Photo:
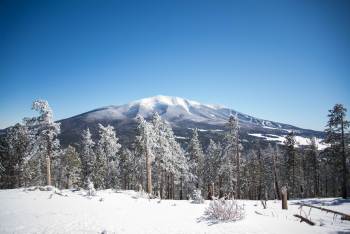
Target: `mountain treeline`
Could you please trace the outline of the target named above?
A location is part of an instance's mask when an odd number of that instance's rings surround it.
[[[58,139],[60,132],[60,124],[53,121],[53,113],[47,101],[38,100],[33,102],[32,109],[38,112],[37,116],[30,118],[24,118],[23,122],[8,128],[6,133],[0,137],[0,189],[6,189],[42,185],[51,185],[61,188],[87,188],[92,185],[97,189],[105,189],[109,188],[120,189],[144,190],[151,195],[166,199],[188,199],[199,192],[207,199],[226,196],[241,199],[280,199],[280,189],[287,186],[289,198],[295,198],[341,196],[345,198],[349,195],[349,131],[349,123],[346,119],[346,109],[340,104],[335,105],[329,112],[324,141],[329,146],[320,152],[316,138],[311,138],[308,146],[298,146],[293,132],[289,132],[282,144],[271,143],[267,144],[256,140],[248,150],[244,150],[239,134],[239,123],[236,116],[230,116],[226,125],[226,129],[219,141],[210,140],[208,145],[203,146],[199,138],[199,133],[196,128],[184,149],[178,142],[170,125],[155,112],[151,120],[145,120],[141,115],[137,117],[136,137],[131,145],[120,145],[116,130],[111,126],[98,125],[98,136],[95,142],[88,128],[81,132],[81,138],[79,143],[62,148]]]

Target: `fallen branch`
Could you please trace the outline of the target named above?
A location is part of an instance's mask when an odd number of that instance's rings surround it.
[[[310,225],[314,226],[316,224],[314,222],[300,215],[294,214],[294,216],[301,219],[300,222],[304,222]]]
[[[320,207],[315,206],[303,203],[299,205],[304,206],[305,206],[321,210],[322,211],[324,211],[328,213],[329,212],[335,214],[340,215],[342,220],[345,220],[350,221],[350,215],[340,212],[332,210],[326,208]]]
[[[256,214],[264,216],[268,216],[268,215],[261,213],[257,211],[255,211]]]

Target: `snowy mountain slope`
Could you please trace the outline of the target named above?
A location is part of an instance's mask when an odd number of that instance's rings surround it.
[[[209,124],[218,125],[224,125],[230,115],[230,114],[237,115],[242,125],[256,125],[263,128],[281,130],[287,132],[293,130],[298,132],[299,128],[289,125],[256,118],[219,105],[208,105],[178,97],[172,97],[159,95],[154,97],[146,98],[128,103],[120,106],[110,106],[94,110],[84,114],[87,121],[94,121],[110,119],[111,120],[119,120],[129,118],[134,118],[139,114],[147,118],[151,116],[153,113],[157,112],[164,118],[170,122],[183,121],[189,121]]]
[[[303,129],[290,125],[258,118],[218,105],[208,105],[178,97],[161,96],[160,95],[133,101],[127,104],[116,106],[109,106],[93,110],[64,120],[60,120],[62,132],[61,136],[61,142],[65,145],[78,141],[82,130],[89,127],[94,136],[97,132],[97,123],[110,124],[114,126],[123,143],[131,143],[134,138],[136,127],[135,122],[137,115],[143,115],[146,119],[151,117],[153,113],[157,112],[165,119],[170,122],[178,139],[185,141],[191,134],[193,128],[199,128],[201,132],[201,137],[206,143],[209,138],[220,139],[218,134],[222,134],[225,129],[225,124],[231,114],[237,115],[240,123],[240,133],[247,142],[251,142],[254,138],[258,138],[256,134],[270,134],[279,136],[283,136],[293,130],[297,136],[307,138],[315,136],[321,139],[324,133],[311,130]],[[269,140],[267,137],[263,139]]]

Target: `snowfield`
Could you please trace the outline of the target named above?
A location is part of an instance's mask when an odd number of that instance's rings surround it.
[[[280,234],[285,233],[301,234],[306,233],[350,233],[350,221],[341,221],[339,216],[335,217],[331,214],[318,210],[304,207],[301,213],[303,216],[307,215],[312,221],[316,222],[316,226],[300,223],[298,218],[293,217],[293,214],[301,214],[297,203],[301,201],[317,206],[321,206],[346,213],[350,213],[350,200],[345,200],[338,198],[295,200],[289,201],[289,210],[281,210],[280,201],[268,201],[265,211],[259,201],[241,200],[237,202],[245,207],[245,219],[236,222],[220,223],[204,219],[203,214],[210,201],[206,201],[202,204],[194,204],[189,201],[149,199],[141,197],[139,193],[132,191],[121,191],[105,190],[97,192],[97,196],[87,197],[85,191],[75,191],[63,190],[61,195],[57,194],[52,191],[27,191],[23,189],[13,189],[11,190],[0,190],[0,233],[147,233],[151,234],[164,233],[202,234],[207,233],[233,233],[237,234],[272,233]]]

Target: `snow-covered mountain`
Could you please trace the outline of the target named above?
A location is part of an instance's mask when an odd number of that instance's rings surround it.
[[[157,112],[173,126],[175,132],[179,139],[187,139],[191,133],[191,129],[198,128],[201,132],[203,140],[208,140],[209,137],[215,139],[221,132],[225,130],[225,124],[231,114],[237,115],[240,123],[240,132],[244,139],[250,140],[257,138],[273,141],[273,136],[277,136],[275,141],[280,141],[288,132],[293,131],[300,137],[305,138],[314,136],[320,138],[324,135],[322,132],[299,128],[294,126],[258,118],[218,105],[208,105],[178,97],[172,97],[159,95],[134,101],[127,104],[116,106],[109,106],[97,109],[66,119],[59,121],[62,125],[62,139],[63,143],[68,143],[76,140],[79,136],[82,129],[88,127],[95,132],[97,123],[110,124],[116,127],[118,134],[122,139],[121,140],[127,142],[132,142],[136,127],[135,120],[138,114],[144,116],[146,119],[151,117],[153,113]]]

